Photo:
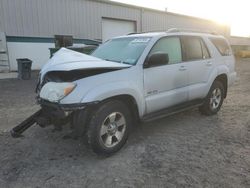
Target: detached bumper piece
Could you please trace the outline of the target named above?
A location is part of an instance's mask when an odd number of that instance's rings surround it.
[[[55,126],[55,130],[60,130],[60,127],[65,124],[69,122],[69,112],[68,114],[61,110],[46,106],[42,106],[42,108],[35,113],[33,114],[18,125],[11,130],[10,132],[12,137],[17,138],[22,136],[22,133],[32,126],[32,125],[37,124],[42,128],[50,125],[54,125]]]
[[[42,112],[42,109],[41,109],[35,113],[25,120],[15,127],[9,132],[11,132],[11,136],[15,138],[20,137],[21,137],[21,134],[30,127],[34,124],[36,123],[36,118],[40,116]]]
[[[33,124],[37,124],[41,127],[45,127],[50,125],[54,125],[56,131],[57,130],[61,130],[63,125],[67,124],[69,122],[73,123],[72,124],[72,128],[79,134],[81,134],[85,129],[84,122],[86,122],[88,110],[95,106],[98,102],[73,104],[64,104],[52,103],[48,101],[40,99],[38,99],[38,103],[41,105],[41,109],[36,112],[29,117],[11,130],[11,136],[15,138],[20,137],[23,135],[21,134],[33,125]]]

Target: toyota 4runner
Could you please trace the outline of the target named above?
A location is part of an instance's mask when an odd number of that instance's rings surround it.
[[[134,34],[114,38],[106,42],[94,51],[91,56],[76,52],[63,48],[57,52],[41,70],[37,87],[37,100],[42,109],[42,114],[36,120],[39,125],[44,126],[53,124],[57,127],[70,122],[73,128],[72,134],[79,136],[86,135],[89,144],[95,153],[110,154],[116,152],[125,144],[132,126],[140,120],[148,121],[184,110],[194,106],[198,107],[201,113],[207,115],[214,115],[219,111],[226,96],[228,88],[234,81],[236,77],[234,56],[226,39],[221,35],[173,30],[167,32],[161,32]]]

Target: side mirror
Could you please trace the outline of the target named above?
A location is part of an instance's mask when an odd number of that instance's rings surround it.
[[[169,57],[167,53],[160,52],[156,52],[158,53],[155,53],[149,56],[145,62],[144,64],[144,68],[146,68],[158,66],[164,65],[168,64],[169,60]]]

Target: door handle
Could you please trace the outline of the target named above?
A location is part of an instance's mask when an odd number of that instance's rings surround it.
[[[209,62],[206,62],[207,67],[208,66],[212,66],[212,62],[211,61],[207,61]]]
[[[179,70],[181,71],[185,71],[187,68],[184,66],[180,66]]]

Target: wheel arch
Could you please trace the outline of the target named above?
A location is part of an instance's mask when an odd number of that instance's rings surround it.
[[[224,98],[226,98],[227,94],[228,86],[228,79],[227,74],[224,73],[219,75],[215,78],[215,81],[220,81],[223,85],[225,90],[224,94]]]
[[[117,100],[123,102],[129,109],[131,113],[132,111],[132,116],[135,121],[138,121],[139,119],[139,110],[138,105],[136,100],[132,95],[126,94],[120,94],[122,95],[117,95],[107,98],[100,102],[103,103],[104,103],[111,100]]]

